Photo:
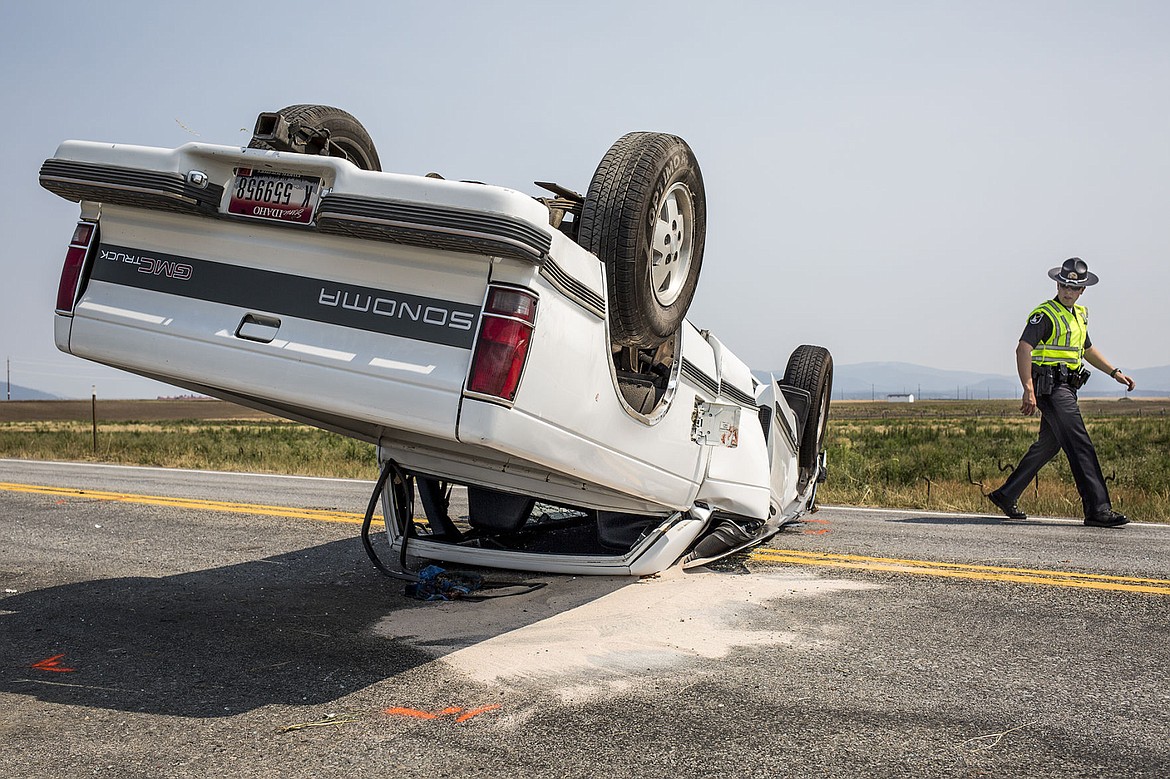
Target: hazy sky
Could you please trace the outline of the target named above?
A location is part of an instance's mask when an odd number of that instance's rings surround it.
[[[1164,297],[1170,237],[1170,2],[658,2],[299,2],[81,2],[0,0],[0,96],[9,109],[0,151],[0,273],[0,358],[11,361],[11,382],[73,397],[152,397],[165,389],[60,353],[52,343],[56,280],[79,208],[38,187],[38,169],[63,139],[82,139],[172,147],[191,141],[244,145],[257,113],[296,103],[326,103],[347,109],[367,125],[387,170],[486,181],[539,195],[533,180],[552,180],[582,192],[608,146],[627,130],[657,130],[681,134],[696,151],[706,183],[710,219],[703,273],[690,315],[757,369],[782,369],[792,348],[804,342],[828,346],[839,364],[891,361],[1010,374],[1014,346],[1029,309],[1054,292],[1046,271],[1070,255],[1082,256],[1103,281],[1085,294],[1094,341],[1116,364],[1132,369],[1170,363],[1170,310]]]

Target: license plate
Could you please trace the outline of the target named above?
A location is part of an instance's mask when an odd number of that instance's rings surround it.
[[[254,218],[302,224],[309,224],[313,219],[321,191],[320,179],[316,177],[267,171],[259,171],[248,168],[236,168],[228,206],[229,213]]]

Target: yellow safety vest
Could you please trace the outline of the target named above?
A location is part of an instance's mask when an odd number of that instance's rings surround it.
[[[1087,333],[1088,313],[1084,306],[1076,304],[1071,312],[1056,300],[1050,299],[1039,305],[1031,314],[1032,319],[1038,315],[1048,316],[1053,325],[1050,337],[1034,346],[1031,357],[1034,365],[1066,365],[1069,370],[1076,370],[1081,367]]]

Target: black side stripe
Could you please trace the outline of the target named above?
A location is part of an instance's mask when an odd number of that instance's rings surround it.
[[[479,306],[332,281],[112,245],[99,245],[90,279],[238,307],[249,311],[292,317],[466,349],[471,348],[480,313]]]

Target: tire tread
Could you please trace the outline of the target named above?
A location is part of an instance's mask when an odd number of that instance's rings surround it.
[[[652,196],[662,162],[681,146],[689,156],[700,191],[695,193],[697,218],[696,246],[692,260],[691,281],[678,302],[683,315],[694,293],[694,280],[701,264],[705,225],[705,205],[702,201],[701,175],[686,143],[679,136],[650,132],[633,132],[620,137],[609,149],[598,166],[590,185],[583,209],[578,239],[582,246],[596,255],[606,264],[610,304],[611,337],[615,343],[624,346],[652,347],[669,337],[677,322],[670,328],[654,327],[655,323],[645,312],[639,275],[645,273],[641,256],[645,249],[638,226],[648,197]]]
[[[810,407],[799,445],[798,460],[799,467],[806,476],[809,470],[815,468],[823,443],[823,429],[818,436],[817,424],[823,407],[827,418],[828,408],[831,398],[833,363],[830,352],[823,347],[805,344],[794,350],[786,367],[783,383],[807,390],[811,396]]]

